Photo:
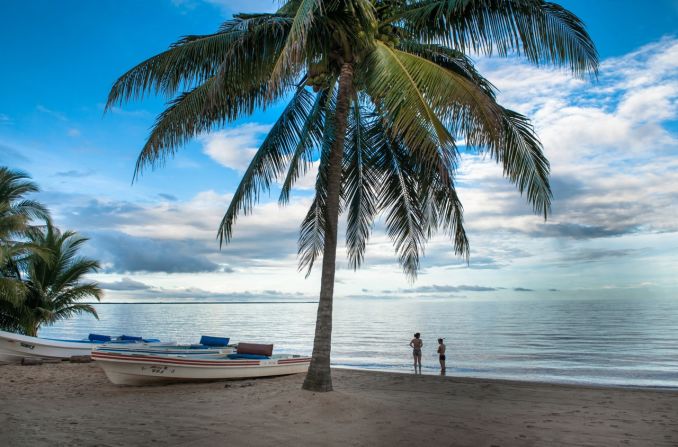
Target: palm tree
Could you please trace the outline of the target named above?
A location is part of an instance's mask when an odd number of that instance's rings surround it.
[[[49,214],[46,208],[38,202],[24,198],[28,194],[38,192],[39,188],[26,173],[0,166],[0,309],[6,306],[10,306],[20,300],[26,291],[24,285],[20,280],[20,272],[22,264],[33,254],[44,256],[49,255],[26,239],[27,235],[36,228],[33,224],[33,220],[49,221]],[[4,324],[0,318],[0,328],[13,329],[9,324]]]
[[[67,319],[82,313],[88,313],[98,318],[97,311],[89,304],[79,302],[87,298],[100,299],[103,293],[96,283],[82,280],[84,275],[98,271],[100,267],[97,261],[78,255],[78,251],[87,240],[71,231],[61,232],[48,222],[44,229],[31,232],[30,239],[33,244],[50,253],[49,257],[31,255],[26,263],[24,283],[27,291],[24,297],[3,313],[0,307],[0,321],[5,320],[20,332],[35,337],[43,324],[49,325],[63,319]]]
[[[237,215],[250,213],[261,192],[268,190],[277,179],[282,179],[280,203],[287,203],[294,182],[319,159],[315,197],[301,227],[299,242],[300,269],[310,269],[322,254],[322,275],[312,361],[303,388],[320,391],[331,391],[330,356],[338,214],[347,215],[346,244],[350,266],[359,268],[375,217],[384,212],[386,228],[405,273],[414,278],[419,267],[423,245],[440,228],[451,236],[455,253],[468,258],[469,246],[463,226],[462,207],[453,184],[462,140],[465,151],[488,152],[537,211],[546,218],[550,209],[549,164],[527,117],[498,105],[494,87],[476,69],[468,53],[489,56],[522,56],[534,64],[562,66],[578,76],[597,74],[598,54],[580,19],[561,6],[540,0],[289,0],[273,14],[237,14],[212,34],[185,36],[167,50],[135,66],[116,81],[109,95],[107,107],[152,93],[174,97],[155,124],[137,160],[135,178],[146,166],[157,167],[191,138],[284,99],[290,100],[250,163],[217,231],[222,244],[230,241]]]

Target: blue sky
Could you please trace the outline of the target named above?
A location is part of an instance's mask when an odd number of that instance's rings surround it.
[[[263,199],[255,215],[238,221],[234,243],[220,252],[215,238],[217,226],[250,155],[276,117],[280,105],[192,141],[161,169],[147,173],[132,186],[133,165],[156,114],[162,110],[165,98],[151,98],[103,113],[103,105],[113,80],[135,64],[163,50],[182,35],[210,33],[234,11],[271,10],[273,2],[213,0],[96,1],[9,1],[3,2],[0,47],[4,68],[0,73],[0,164],[28,171],[44,190],[38,197],[51,207],[57,224],[90,236],[88,254],[100,258],[105,268],[96,278],[106,286],[108,300],[158,299],[313,298],[319,286],[317,271],[307,279],[296,268],[296,232],[310,200],[312,176],[303,179],[289,207],[278,208],[275,193]],[[675,296],[678,238],[678,0],[655,0],[651,7],[639,7],[637,1],[561,1],[585,21],[602,57],[601,73],[598,82],[578,80],[561,71],[537,69],[517,59],[478,59],[478,66],[499,89],[501,102],[531,116],[551,161],[555,196],[552,216],[546,224],[533,214],[492,161],[468,155],[462,164],[460,189],[472,246],[470,266],[455,259],[445,238],[434,238],[428,247],[419,280],[411,286],[400,272],[391,245],[377,222],[364,269],[353,273],[342,260],[337,276],[337,296],[471,297],[506,296]]]

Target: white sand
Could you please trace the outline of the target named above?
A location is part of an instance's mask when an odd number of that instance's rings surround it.
[[[317,394],[301,391],[302,375],[281,378],[140,388],[121,388],[110,384],[96,364],[63,364],[36,366],[0,366],[0,446],[80,445],[87,446],[183,445],[192,446],[395,446],[678,446],[678,391],[583,387],[341,370],[334,370],[335,393]]]

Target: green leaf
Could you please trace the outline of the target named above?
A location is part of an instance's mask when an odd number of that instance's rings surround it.
[[[313,107],[315,97],[303,87],[299,87],[296,93],[272,128],[247,168],[226,212],[219,227],[218,237],[221,244],[230,242],[233,225],[239,213],[249,214],[259,197],[259,192],[269,189],[272,182],[280,176],[297,146],[303,131],[304,126]]]
[[[524,55],[528,60],[538,65],[549,64],[568,67],[575,75],[597,74],[599,59],[593,42],[580,19],[560,5],[540,0],[424,0],[411,2],[391,20],[404,22],[405,28],[413,35],[429,43],[442,43],[464,53],[474,52],[492,55],[508,56],[512,54]]]

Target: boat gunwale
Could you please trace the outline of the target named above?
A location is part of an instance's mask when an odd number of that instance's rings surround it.
[[[261,360],[247,360],[229,359],[225,360],[207,359],[202,360],[198,359],[137,355],[131,353],[121,354],[115,354],[93,351],[92,356],[93,360],[114,363],[139,363],[152,365],[156,364],[194,367],[211,367],[215,368],[224,367],[273,367],[301,363],[307,363],[311,361],[311,357],[294,357],[278,359],[272,359],[277,363],[261,364]]]

